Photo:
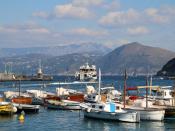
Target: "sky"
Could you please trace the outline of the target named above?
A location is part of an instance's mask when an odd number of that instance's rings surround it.
[[[2,0],[0,6],[0,48],[9,48],[50,46],[54,46],[75,44],[96,43],[104,45],[108,47],[113,48],[132,42],[139,42],[145,45],[163,48],[170,50],[175,51],[175,0]]]

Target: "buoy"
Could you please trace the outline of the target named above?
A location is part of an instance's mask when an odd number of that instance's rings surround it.
[[[20,120],[24,120],[24,115],[22,114],[21,113],[18,119]]]
[[[25,117],[25,113],[26,112],[22,111],[18,119],[20,120],[24,120],[25,119],[24,115]]]

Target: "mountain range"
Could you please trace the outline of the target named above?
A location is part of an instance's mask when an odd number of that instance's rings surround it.
[[[107,54],[99,59],[97,63],[101,68],[104,73],[111,74],[121,74],[126,67],[128,73],[133,74],[148,74],[146,73],[154,74],[168,61],[172,58],[175,57],[175,52],[170,51],[163,49],[155,47],[145,46],[137,42],[132,42],[134,43],[127,44],[120,47]]]
[[[69,54],[78,53],[91,53],[100,54],[102,55],[110,52],[111,50],[111,49],[101,44],[93,43],[82,43],[80,44],[74,44],[61,46],[47,47],[37,47],[19,48],[1,48],[0,51],[0,57],[9,57],[25,55],[34,54],[43,54],[55,56],[60,56]]]
[[[97,68],[101,67],[102,74],[111,75],[119,75],[123,74],[124,69],[127,69],[128,74],[133,75],[135,74],[142,75],[149,73],[154,74],[162,68],[164,64],[165,64],[171,59],[175,57],[175,52],[170,51],[163,49],[155,47],[145,46],[137,42],[133,42],[122,46],[115,49],[111,51],[107,48],[102,46],[94,45],[96,46],[95,50],[90,50],[84,45],[80,48],[79,46],[71,48],[69,48],[70,52],[69,51],[61,53],[60,49],[57,50],[59,52],[56,56],[56,47],[52,52],[49,47],[49,51],[53,53],[47,53],[43,51],[41,52],[32,52],[24,53],[20,55],[15,54],[14,56],[10,56],[6,55],[5,57],[0,57],[0,70],[3,71],[5,63],[10,63],[13,67],[13,72],[17,73],[28,74],[32,74],[36,73],[36,71],[39,65],[39,61],[41,60],[42,66],[44,73],[48,74],[63,75],[67,75],[74,74],[79,68],[79,67],[87,62],[97,65]],[[33,50],[30,48],[31,52]]]

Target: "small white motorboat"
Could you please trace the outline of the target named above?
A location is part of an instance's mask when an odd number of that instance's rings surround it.
[[[17,113],[21,113],[23,111],[26,113],[38,113],[40,108],[40,105],[33,105],[25,104],[21,104],[13,103],[13,104],[17,109]]]
[[[140,117],[139,113],[135,112],[134,110],[134,112],[123,110],[122,107],[121,109],[122,105],[114,103],[84,103],[79,105],[81,106],[81,107],[84,113],[84,116],[90,118],[102,119],[107,120],[112,120],[126,122],[140,122]]]

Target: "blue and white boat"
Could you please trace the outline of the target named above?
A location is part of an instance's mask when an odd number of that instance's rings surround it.
[[[135,112],[130,112],[122,109],[120,104],[112,103],[85,103],[80,105],[84,113],[84,116],[90,118],[100,119],[109,120],[119,121],[126,122],[140,122],[140,117],[139,113]]]
[[[140,120],[140,114],[134,111],[127,111],[122,109],[122,105],[121,104],[117,104],[112,102],[101,102],[100,97],[98,97],[98,99],[97,103],[84,103],[80,104],[80,106],[82,109],[84,113],[85,118],[86,117],[99,119],[110,120],[120,121],[127,122],[139,122]],[[98,96],[100,96],[100,92],[101,76],[101,72],[99,68],[99,85]]]

